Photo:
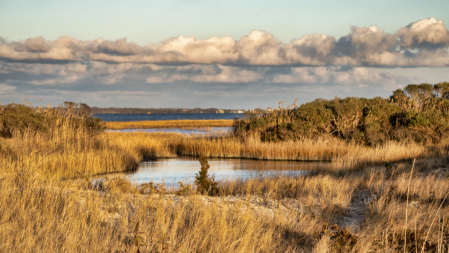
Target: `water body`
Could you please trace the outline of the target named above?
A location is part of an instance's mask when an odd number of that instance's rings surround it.
[[[218,135],[230,133],[232,131],[232,127],[211,127],[207,128],[195,128],[191,129],[169,128],[147,129],[131,129],[111,130],[107,130],[110,132],[138,132],[159,133],[173,133],[186,134],[191,135],[189,134],[202,135]]]
[[[228,119],[241,118],[244,114],[232,113],[171,113],[169,114],[164,113],[160,114],[94,114],[94,117],[97,117],[105,121],[147,121],[170,120],[209,120]]]
[[[329,163],[312,163],[289,161],[272,161],[244,159],[230,159],[208,158],[210,167],[209,174],[214,175],[217,180],[236,179],[245,179],[264,176],[289,175],[294,176],[305,175],[307,171],[321,167],[331,166]],[[162,183],[168,186],[179,186],[178,182],[188,183],[193,184],[195,175],[201,168],[198,158],[192,157],[181,157],[183,158],[161,159],[154,161],[142,162],[136,171],[125,175],[132,183],[139,184],[153,182],[156,184]]]

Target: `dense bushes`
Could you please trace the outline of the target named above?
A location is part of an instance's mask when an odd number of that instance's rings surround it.
[[[45,123],[49,120],[44,114],[37,113],[31,108],[26,106],[12,103],[2,108],[2,113],[0,116],[0,120],[1,122],[0,127],[1,135],[5,137],[10,137],[15,131],[19,131],[23,132],[27,128],[34,131],[44,131],[48,130]]]
[[[394,91],[392,96],[386,99],[378,97],[371,99],[350,97],[345,99],[337,98],[330,100],[318,99],[310,103],[303,104],[299,107],[294,106],[290,108],[269,109],[263,112],[248,113],[244,119],[236,120],[234,124],[234,135],[243,137],[259,135],[263,141],[279,141],[332,136],[348,141],[370,145],[382,144],[390,140],[403,141],[411,140],[424,143],[428,142],[437,143],[442,139],[448,137],[449,117],[449,82],[442,82],[433,86],[429,84],[409,85],[403,89]]]
[[[96,132],[104,128],[100,119],[91,117],[90,114],[90,108],[85,104],[78,104],[71,102],[65,102],[63,107],[57,108],[34,108],[27,106],[13,103],[0,108],[0,135],[7,138],[12,136],[14,134],[22,134],[27,130],[34,133],[39,132],[44,133],[48,131],[52,128],[62,124],[68,120],[73,124],[85,127],[91,132]]]

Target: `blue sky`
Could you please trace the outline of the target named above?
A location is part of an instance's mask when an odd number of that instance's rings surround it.
[[[313,33],[325,34],[338,37],[348,34],[350,25],[363,26],[377,25],[387,32],[394,32],[404,25],[424,18],[433,17],[437,19],[449,20],[449,1],[443,0],[418,1],[414,0],[376,1],[356,0],[318,0],[314,1],[288,0],[269,1],[265,0],[163,0],[152,1],[138,0],[119,1],[113,0],[92,0],[88,1],[52,0],[31,1],[27,0],[1,0],[0,5],[0,24],[2,37],[15,41],[38,36],[53,40],[65,35],[84,40],[103,38],[113,40],[125,37],[140,45],[157,42],[180,35],[194,36],[198,39],[204,39],[213,36],[232,36],[235,40],[255,29],[262,30],[275,34],[277,38],[284,42]]]
[[[1,0],[0,8],[0,103],[30,101],[36,104],[39,99],[56,104],[68,100],[87,103],[94,106],[159,107],[205,107],[248,108],[274,106],[281,100],[288,102],[298,98],[300,103],[318,98],[331,98],[335,96],[388,96],[393,89],[402,87],[408,83],[449,81],[448,32],[444,22],[449,22],[449,1],[362,1],[260,1],[217,1],[183,0],[148,1],[49,1]],[[415,22],[413,29],[406,26]],[[206,40],[214,35],[218,38]]]

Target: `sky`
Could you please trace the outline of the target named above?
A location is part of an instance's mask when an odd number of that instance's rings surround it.
[[[413,83],[436,83],[449,80],[449,34],[445,22],[449,22],[449,0],[417,1],[413,0],[377,1],[353,0],[303,1],[195,0],[123,1],[107,0],[74,1],[60,0],[0,0],[0,100],[1,104],[30,102],[34,105],[59,104],[65,101],[83,102],[91,106],[108,107],[175,108],[207,108],[244,109],[276,107],[280,101],[290,105],[298,98],[298,105],[319,98],[330,99],[334,97],[388,97],[394,90]]]

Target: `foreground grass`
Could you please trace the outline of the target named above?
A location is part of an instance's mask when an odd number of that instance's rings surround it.
[[[86,180],[49,180],[32,169],[0,176],[0,251],[5,252],[127,252],[258,252],[391,252],[402,251],[411,252],[447,252],[449,245],[449,206],[446,198],[449,191],[448,179],[441,166],[446,166],[444,159],[427,159],[416,162],[412,176],[412,163],[401,163],[386,167],[380,166],[344,173],[325,172],[313,173],[305,177],[285,177],[252,179],[248,181],[228,180],[219,184],[220,191],[216,197],[201,197],[195,190],[166,192],[160,186],[157,191],[149,191],[145,188],[133,186],[129,181],[120,177],[103,181],[96,189]]]
[[[218,127],[233,127],[233,120],[165,120],[163,121],[134,121],[128,122],[106,122],[106,127],[111,130],[128,129],[141,129],[164,128],[195,128]]]

